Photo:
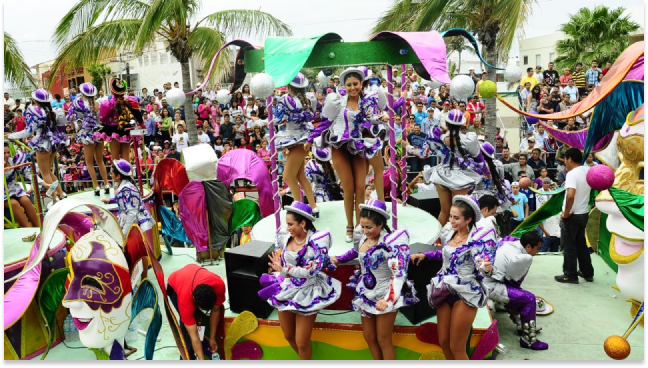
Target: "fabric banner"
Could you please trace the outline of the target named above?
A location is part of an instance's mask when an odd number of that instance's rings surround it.
[[[162,234],[166,236],[171,237],[181,242],[190,243],[192,242],[188,237],[186,233],[183,225],[179,218],[168,208],[165,206],[159,206],[159,211],[161,215],[162,225]]]
[[[524,234],[530,231],[535,231],[538,225],[553,216],[559,214],[562,210],[562,206],[565,196],[565,190],[554,195],[548,200],[538,209],[534,212],[511,233],[511,236],[520,237]]]
[[[209,242],[214,250],[221,250],[228,242],[230,237],[229,224],[232,213],[232,196],[227,187],[222,182],[215,180],[203,181],[204,189],[206,196],[206,203],[208,215],[207,219],[209,228]]]
[[[256,202],[250,199],[245,198],[235,201],[232,205],[232,215],[230,218],[229,232],[232,233],[244,226],[253,226],[262,219],[259,206]]]
[[[179,195],[179,200],[180,218],[186,229],[188,235],[198,252],[206,250],[209,240],[206,203],[205,191],[201,181],[192,181],[185,187]]]
[[[644,196],[642,195],[634,194],[611,186],[608,190],[622,214],[632,225],[641,230],[644,231]]]
[[[600,220],[599,225],[598,243],[597,252],[605,262],[614,272],[618,272],[618,266],[611,258],[609,251],[612,239],[612,235],[607,228],[607,221],[608,215],[601,212]]]
[[[154,180],[154,191],[159,192],[162,188],[170,189],[174,194],[179,195],[180,193],[189,182],[188,176],[184,166],[180,161],[170,158],[161,160],[155,171]]]

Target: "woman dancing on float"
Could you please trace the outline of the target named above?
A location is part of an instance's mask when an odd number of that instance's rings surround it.
[[[309,204],[313,210],[313,215],[318,218],[319,212],[310,182],[305,174],[305,157],[309,154],[310,146],[306,144],[313,130],[312,121],[314,117],[310,103],[305,94],[305,90],[308,85],[308,81],[302,73],[298,73],[294,79],[288,86],[288,93],[280,97],[277,103],[276,116],[274,116],[274,124],[279,128],[275,138],[275,146],[278,153],[285,148],[289,148],[289,154],[286,160],[283,173],[283,179],[293,193],[295,200],[300,201],[300,185],[304,192]]]
[[[104,183],[105,194],[109,194],[110,184],[106,168],[103,159],[103,140],[99,134],[95,134],[100,127],[97,122],[100,105],[94,100],[97,93],[97,89],[93,84],[87,82],[78,86],[83,98],[77,97],[74,102],[67,115],[67,121],[72,122],[77,120],[81,120],[81,125],[77,135],[77,142],[82,143],[88,170],[90,176],[93,184],[95,197],[100,195],[100,188],[97,178],[97,174],[94,167],[94,163],[96,162]]]
[[[382,143],[378,138],[365,137],[367,130],[389,119],[385,116],[381,118],[381,109],[386,106],[386,99],[379,90],[366,95],[363,94],[363,83],[366,79],[365,70],[359,67],[350,67],[340,74],[340,78],[346,90],[346,94],[342,96],[338,93],[330,93],[325,102],[322,113],[324,119],[309,138],[307,146],[309,150],[313,140],[321,135],[323,147],[332,146],[332,156],[344,193],[344,205],[347,222],[346,233],[346,242],[351,242],[353,238],[354,222],[358,224],[360,220],[360,212],[359,205],[364,203],[364,189],[367,170],[367,160],[371,160],[381,148]],[[353,215],[355,209],[355,219]]]
[[[127,88],[125,82],[117,78],[112,78],[109,84],[112,95],[110,99],[103,101],[100,107],[100,119],[103,126],[102,131],[94,134],[97,141],[104,140],[109,142],[111,156],[113,160],[120,159],[130,160],[130,135],[127,129],[132,125],[131,121],[137,117],[138,113],[131,106],[124,96]]]
[[[15,176],[19,173],[23,175],[29,173],[31,177],[31,173],[28,166],[6,170],[7,167],[20,165],[29,161],[29,155],[23,152],[18,151],[12,158],[10,152],[9,143],[5,141],[4,146],[4,165],[5,169],[4,174],[7,187],[7,192],[4,193],[5,209],[11,204],[14,217],[19,226],[24,228],[29,227],[38,227],[40,223],[36,212],[34,206],[29,197],[29,193],[24,189]]]
[[[391,233],[387,223],[390,216],[387,212],[385,203],[378,200],[368,200],[366,204],[361,204],[360,225],[362,229],[361,235],[356,233],[354,237],[354,248],[343,255],[330,258],[336,264],[358,259],[361,268],[351,277],[348,287],[354,290],[355,296],[352,302],[353,309],[360,312],[364,337],[375,360],[395,360],[395,351],[392,340],[395,318],[400,307],[416,304],[418,301],[413,284],[407,278],[407,269],[410,257],[408,232],[404,228]]]
[[[316,231],[311,207],[296,200],[291,206],[286,206],[286,228],[280,230],[275,251],[269,256],[270,260],[268,264],[275,272],[271,274],[264,274],[260,280],[263,289],[257,293],[278,311],[280,325],[286,339],[302,361],[311,359],[311,334],[318,312],[335,302],[341,296],[341,282],[320,272],[325,268],[334,268],[329,259],[328,250],[331,245],[331,234],[327,231]]]
[[[497,198],[499,205],[498,210],[505,210],[509,208],[514,200],[510,184],[504,177],[504,167],[500,160],[495,160],[495,149],[490,143],[486,142],[481,145],[481,150],[482,156],[490,174],[486,174],[477,185],[471,195],[478,199],[485,195],[491,195]]]
[[[312,152],[314,157],[305,164],[305,175],[312,184],[315,199],[317,203],[339,200],[343,200],[342,192],[337,182],[336,176],[330,161],[331,158],[330,149],[316,149],[313,147]]]
[[[454,198],[450,213],[450,227],[444,228],[441,234],[442,249],[412,256],[412,262],[417,264],[424,258],[443,261],[442,267],[428,286],[428,300],[431,306],[437,310],[437,319],[439,343],[447,360],[467,360],[466,344],[478,309],[486,305],[488,298],[487,289],[483,283],[484,276],[491,276],[493,271],[491,262],[494,258],[494,241],[490,237],[486,240],[476,237],[478,230],[475,225],[481,218],[480,208],[475,199],[469,196],[459,195]]]
[[[446,118],[448,133],[441,135],[441,130],[437,126],[433,130],[433,134],[428,136],[429,147],[445,159],[443,163],[434,167],[429,167],[424,170],[424,181],[434,183],[439,196],[441,208],[438,220],[443,227],[447,223],[453,198],[457,195],[465,195],[481,181],[482,177],[490,174],[482,156],[477,134],[473,132],[460,135],[460,128],[467,122],[461,110],[455,109],[449,112]]]
[[[46,89],[38,89],[32,93],[32,100],[33,104],[26,109],[25,118],[27,126],[21,131],[10,134],[7,139],[22,139],[33,136],[29,143],[29,147],[35,151],[36,155],[36,160],[44,182],[50,185],[55,185],[59,199],[63,199],[67,197],[57,179],[53,169],[55,154],[59,149],[69,145],[69,140],[63,133],[58,131],[57,127],[56,116],[51,107],[51,95]],[[53,198],[57,197],[54,193]],[[48,189],[48,196],[50,192]]]

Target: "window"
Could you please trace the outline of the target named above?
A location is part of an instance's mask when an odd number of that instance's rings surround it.
[[[168,64],[168,54],[164,53],[160,53],[159,55],[160,59],[160,64]]]
[[[536,54],[535,59],[536,57],[536,66],[543,64],[541,62],[541,56],[540,54]]]
[[[523,63],[524,65],[528,65],[528,56],[524,56],[523,59]]]
[[[148,55],[144,55],[142,58],[143,60],[143,66],[148,66],[149,64],[149,57]]]
[[[549,54],[549,62],[553,62],[556,57],[556,54],[553,52]]]
[[[158,61],[158,59],[157,54],[152,54],[151,56],[150,54],[151,64],[152,65],[156,65]]]

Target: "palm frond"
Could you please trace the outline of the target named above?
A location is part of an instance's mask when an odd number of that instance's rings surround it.
[[[441,27],[435,27],[435,25],[445,23],[445,20],[450,20],[449,17],[443,17],[441,16],[453,7],[457,7],[456,1],[454,5],[452,0],[431,0],[423,3],[415,21],[412,25],[413,31],[425,31],[436,28],[440,31],[442,31]]]
[[[154,0],[150,7],[142,19],[141,25],[135,45],[135,52],[139,52],[150,42],[154,40],[157,35],[156,32],[161,28],[165,26],[174,33],[175,37],[182,38],[187,37],[189,32],[187,28],[189,19],[194,15],[190,12],[197,10],[197,6],[194,1],[186,0]]]
[[[412,4],[412,0],[396,0],[391,8],[389,8],[375,24],[371,31],[372,35],[384,31],[405,31],[409,30],[412,23],[414,13],[416,12],[413,8],[417,4]]]
[[[292,29],[286,24],[268,13],[257,10],[226,10],[211,14],[199,21],[197,25],[200,25],[214,28],[228,36],[234,36],[238,38],[245,38],[251,36],[256,36],[262,38],[269,36],[292,36]]]
[[[497,37],[497,41],[498,49],[507,56],[518,31],[523,33],[523,26],[531,14],[531,9],[537,0],[499,0],[493,11],[493,17],[500,20],[500,30]],[[505,55],[504,60],[507,60]]]
[[[24,60],[23,55],[15,41],[6,31],[4,34],[4,76],[5,80],[21,88],[29,85],[36,86],[36,82],[32,75],[29,67]]]
[[[198,27],[189,34],[188,45],[193,51],[193,57],[197,59],[203,66],[203,70],[207,73],[214,56],[218,51],[226,42],[225,36],[220,32],[214,29],[206,27]],[[231,61],[231,50],[225,48],[221,53],[214,68],[215,71],[210,78],[210,82],[216,81],[220,81],[231,75],[230,59]]]
[[[140,19],[121,19],[123,20],[108,21],[92,27],[76,36],[61,50],[57,58],[51,68],[52,71],[58,72],[93,64],[106,58],[114,56],[119,49],[131,47],[135,42],[142,20]],[[50,84],[54,82],[54,78],[50,78]],[[60,69],[64,67],[65,70]]]

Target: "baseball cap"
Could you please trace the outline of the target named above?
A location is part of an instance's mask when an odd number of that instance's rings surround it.
[[[526,140],[529,142],[535,142],[535,139],[532,137],[530,137]]]
[[[550,183],[553,181],[548,177],[547,177],[543,179],[543,183]]]
[[[443,104],[444,105],[451,105],[451,103],[450,102],[446,100]]]
[[[171,150],[175,150],[176,149],[176,145],[174,144],[173,143],[170,147]]]
[[[569,71],[571,71],[571,69],[567,67],[565,68],[564,69],[564,70]]]
[[[512,183],[511,186],[511,187],[515,187],[518,186],[519,188],[519,182],[516,181]]]

